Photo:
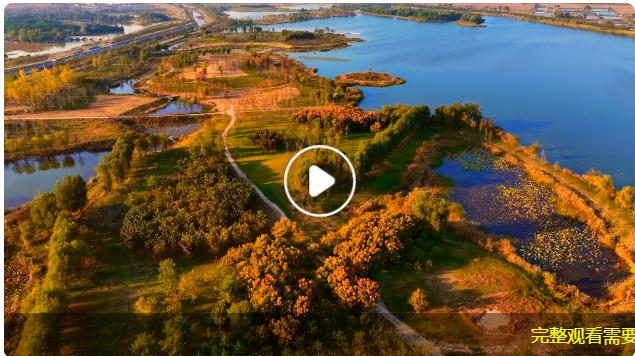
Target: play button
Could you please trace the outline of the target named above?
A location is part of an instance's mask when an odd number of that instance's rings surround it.
[[[287,165],[284,175],[284,187],[286,195],[293,206],[302,213],[314,217],[327,217],[338,213],[350,203],[354,194],[356,186],[356,177],[353,165],[346,155],[336,148],[324,145],[314,145],[302,149],[293,156]]]
[[[335,178],[317,166],[312,164],[309,169],[309,193],[311,197],[316,197],[328,189],[335,184]]]

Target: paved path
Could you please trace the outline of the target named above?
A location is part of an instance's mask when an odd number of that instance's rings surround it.
[[[380,315],[394,326],[395,330],[400,336],[404,340],[412,345],[423,347],[432,355],[437,356],[442,354],[438,346],[437,346],[403,322],[388,310],[384,303],[380,300],[376,305],[374,311]],[[287,218],[286,214],[261,191],[248,177],[240,168],[232,157],[227,144],[227,138],[229,131],[234,125],[236,120],[236,115],[232,104],[225,113],[231,117],[230,122],[223,132],[222,137],[226,156],[233,170],[255,190],[257,194],[276,214],[280,219]],[[323,256],[318,256],[321,261],[325,260]]]

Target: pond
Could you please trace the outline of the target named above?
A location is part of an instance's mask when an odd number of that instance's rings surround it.
[[[487,17],[486,28],[468,28],[449,23],[426,23],[371,16],[359,15],[351,18],[320,19],[268,27],[310,30],[327,27],[341,33],[355,33],[366,41],[347,48],[328,52],[289,54],[310,67],[316,67],[321,75],[333,78],[342,73],[368,70],[385,71],[407,80],[406,84],[384,88],[363,88],[365,97],[361,104],[362,109],[375,109],[394,103],[438,105],[450,103],[471,101],[480,103],[484,113],[509,131],[519,136],[525,145],[537,141],[545,148],[548,159],[580,173],[595,168],[612,175],[618,185],[635,184],[635,99],[635,39],[502,18]]]
[[[562,216],[557,213],[556,197],[549,188],[530,181],[518,167],[510,167],[500,158],[496,158],[487,153],[479,151],[461,154],[446,160],[436,171],[440,174],[450,178],[454,184],[449,198],[460,203],[464,207],[467,218],[477,222],[489,232],[518,239],[516,246],[521,257],[545,270],[556,274],[560,280],[576,286],[585,293],[596,296],[605,294],[605,283],[620,280],[628,275],[628,271],[618,266],[619,260],[613,251],[600,244],[597,239],[582,223]]]
[[[166,106],[150,114],[151,116],[168,115],[182,114],[199,113],[203,113],[203,106],[199,104],[193,103],[189,103],[182,100],[178,99],[173,101]]]
[[[143,129],[142,131],[147,134],[166,134],[171,137],[179,137],[184,136],[193,132],[197,130],[201,127],[201,123],[193,123],[191,124],[187,124],[175,126],[164,126],[157,128],[151,128]]]
[[[135,92],[133,86],[134,80],[127,80],[114,87],[110,88],[109,91],[110,94],[125,95],[135,94]]]
[[[80,174],[86,181],[90,177],[95,175],[95,170],[99,161],[108,151],[97,152],[81,151],[81,152],[62,154],[54,156],[26,159],[4,164],[4,182],[5,189],[4,194],[4,200],[5,208],[16,207],[29,201],[36,195],[43,192],[53,191],[56,181],[60,180],[66,175],[71,175]]]

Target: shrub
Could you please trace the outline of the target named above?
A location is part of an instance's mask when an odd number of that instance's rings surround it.
[[[612,178],[606,174],[602,174],[596,170],[592,170],[582,177],[587,182],[599,193],[603,196],[609,199],[613,199],[616,195],[616,190]]]
[[[133,342],[130,347],[130,353],[134,355],[145,356],[155,355],[157,352],[157,342],[154,338],[151,333],[147,332],[142,332],[136,336]]]
[[[283,136],[279,133],[275,131],[266,129],[264,130],[258,130],[250,135],[249,137],[251,141],[260,145],[260,147],[267,151],[281,148],[284,142]]]
[[[633,201],[635,194],[635,188],[631,186],[624,186],[616,195],[615,200],[618,206],[624,209],[633,209]]]
[[[428,225],[434,231],[438,232],[444,229],[448,218],[448,205],[445,199],[427,191],[417,190],[411,192],[409,197],[410,201],[410,208],[414,216]]]
[[[55,194],[51,192],[47,192],[37,195],[36,198],[31,202],[30,211],[31,219],[36,227],[47,230],[53,227],[58,213],[57,202]]]
[[[70,211],[76,211],[82,209],[85,205],[87,201],[87,188],[84,180],[79,174],[72,176],[65,176],[60,184],[59,180],[55,186],[55,195],[58,208]]]
[[[408,300],[408,302],[412,307],[415,313],[420,313],[429,307],[430,303],[427,299],[425,292],[422,289],[418,288],[412,292]]]

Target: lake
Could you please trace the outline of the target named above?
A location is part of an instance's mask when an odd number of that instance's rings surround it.
[[[424,23],[371,16],[359,15],[354,17],[322,19],[282,25],[277,24],[270,27],[308,30],[327,27],[341,33],[354,33],[367,41],[343,49],[326,52],[289,54],[311,67],[316,67],[321,75],[332,78],[344,72],[373,70],[384,71],[406,79],[407,84],[385,88],[363,88],[365,97],[360,106],[366,109],[376,109],[389,104],[427,104],[433,107],[457,101],[471,101],[480,103],[485,114],[509,131],[520,136],[523,145],[538,141],[546,149],[546,158],[580,173],[595,168],[612,175],[618,186],[626,184],[635,185],[635,39],[495,17],[487,17],[487,28],[468,28],[449,23]]]
[[[99,152],[94,152],[82,151],[78,152],[47,157],[42,157],[22,160],[10,163],[5,163],[4,168],[4,200],[5,208],[18,206],[29,201],[36,195],[43,192],[53,191],[56,181],[60,180],[66,175],[71,175],[80,174],[86,181],[90,177],[95,175],[95,170],[99,160],[109,151]]]

